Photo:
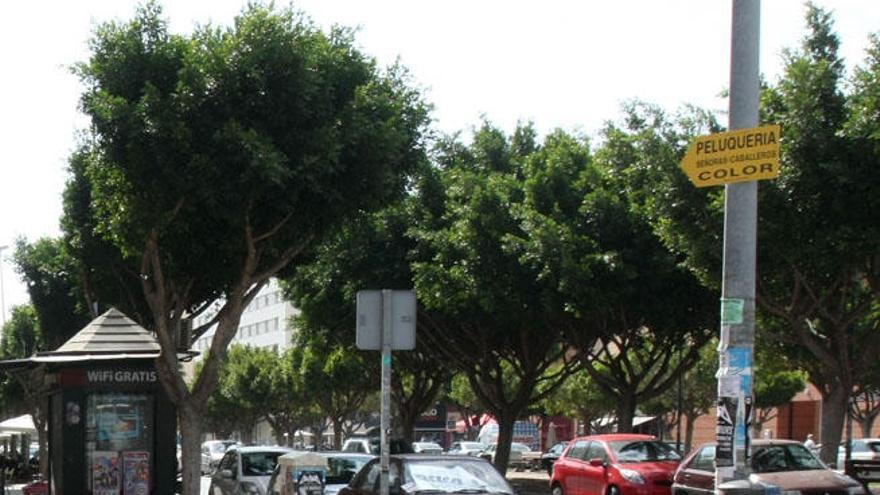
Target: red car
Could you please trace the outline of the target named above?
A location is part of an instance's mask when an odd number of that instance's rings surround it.
[[[649,435],[629,434],[608,434],[580,437],[572,440],[560,458],[555,462],[550,483],[552,495],[670,495],[673,475],[681,459],[677,452],[668,445]]]

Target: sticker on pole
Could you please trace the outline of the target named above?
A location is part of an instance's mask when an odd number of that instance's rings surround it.
[[[721,299],[721,325],[737,325],[742,324],[744,320],[743,315],[745,303],[744,299]]]
[[[697,137],[691,144],[681,163],[681,167],[697,187],[702,187],[775,178],[779,176],[780,160],[780,125],[775,124],[747,129],[743,129]]]
[[[725,467],[734,465],[734,435],[737,406],[737,399],[726,397],[719,397],[717,407],[716,442],[716,454],[715,463],[716,467]]]

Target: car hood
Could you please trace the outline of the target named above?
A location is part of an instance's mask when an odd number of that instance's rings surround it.
[[[831,470],[822,469],[820,470],[790,471],[767,473],[758,473],[751,475],[756,479],[762,482],[778,486],[783,490],[821,489],[842,488],[853,486],[860,486],[853,480],[849,480],[841,475]]]

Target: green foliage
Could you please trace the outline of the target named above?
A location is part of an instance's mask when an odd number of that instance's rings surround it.
[[[10,318],[2,328],[3,338],[0,347],[0,360],[28,358],[43,347],[44,336],[40,324],[37,312],[33,305],[19,305],[11,308]]]
[[[615,398],[604,393],[602,388],[597,385],[587,371],[581,370],[570,376],[560,388],[542,402],[542,407],[548,415],[561,415],[582,420],[587,424],[604,417],[615,413]]]
[[[38,342],[39,350],[54,350],[83,328],[90,320],[89,313],[77,284],[79,261],[70,254],[62,240],[58,239],[42,238],[30,244],[23,239],[17,240],[14,258],[17,270],[26,282],[34,313],[39,322],[42,333]]]

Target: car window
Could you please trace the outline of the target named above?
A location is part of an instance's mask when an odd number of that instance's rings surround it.
[[[221,460],[218,466],[220,470],[225,469],[232,470],[233,474],[237,474],[236,463],[236,452],[234,451],[232,452],[227,452]]]
[[[826,469],[822,463],[801,444],[786,444],[784,445],[771,445],[758,448],[753,452],[751,464],[753,472],[760,473],[807,470]]]
[[[325,484],[348,484],[361,468],[365,465],[369,458],[355,457],[327,457],[328,466]]]
[[[242,454],[242,476],[270,476],[277,464],[277,459],[283,453],[279,452],[251,452]]]
[[[588,442],[584,440],[579,440],[581,441],[576,441],[566,455],[566,457],[574,459],[583,459],[586,453]]]
[[[380,470],[380,466],[379,462],[374,462],[363,469],[360,477],[356,481],[355,488],[361,491],[373,491],[378,482]]]
[[[713,472],[715,471],[715,467],[714,463],[715,459],[715,446],[704,446],[694,458],[690,466],[691,469]]]
[[[677,452],[665,443],[651,440],[630,440],[628,441],[616,441],[608,443],[617,458],[618,462],[627,463],[648,462],[670,460],[679,460],[680,457]]]
[[[880,452],[880,442],[870,441],[872,442],[867,442],[868,447],[871,451],[876,452]]]
[[[604,446],[601,442],[591,441],[588,446],[585,453],[584,460],[589,461],[593,459],[599,459],[605,462],[608,460],[608,456]]]

